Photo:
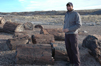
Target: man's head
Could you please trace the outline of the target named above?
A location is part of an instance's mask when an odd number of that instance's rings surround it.
[[[73,9],[73,4],[70,2],[69,2],[66,4],[67,8],[68,11],[72,11]]]

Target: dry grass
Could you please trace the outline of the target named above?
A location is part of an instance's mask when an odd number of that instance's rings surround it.
[[[54,25],[52,24],[59,25],[63,25],[64,21],[64,15],[36,15],[32,16],[6,16],[4,17],[6,21],[16,22],[19,23],[32,22],[34,23],[32,24],[41,24]],[[100,25],[101,23],[101,15],[81,15],[82,22],[84,23],[95,23],[96,25]],[[93,24],[91,24],[91,25],[92,25]]]

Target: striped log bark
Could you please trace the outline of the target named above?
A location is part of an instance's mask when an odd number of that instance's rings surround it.
[[[16,63],[19,64],[32,64],[43,65],[50,64],[54,64],[54,58],[52,56],[52,49],[51,45],[47,44],[34,44],[36,45],[30,44],[26,44],[28,45],[18,45],[17,48],[16,52],[17,50],[16,59]]]
[[[32,35],[32,40],[33,44],[49,44],[55,41],[54,38],[54,36],[49,34],[50,35],[38,34],[34,34],[36,35]]]
[[[16,50],[16,46],[18,45],[25,44],[29,44],[29,36],[26,35],[21,37],[10,39],[8,39],[7,42],[6,42],[10,50]]]

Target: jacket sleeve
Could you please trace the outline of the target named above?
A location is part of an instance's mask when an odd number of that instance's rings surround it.
[[[76,30],[82,26],[81,18],[79,13],[76,13],[76,24],[72,26],[69,28],[68,27],[69,31],[73,31]]]
[[[65,29],[65,21],[66,13],[65,15],[63,25],[63,29]]]

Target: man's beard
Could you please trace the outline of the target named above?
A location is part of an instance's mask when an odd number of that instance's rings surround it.
[[[72,11],[73,9],[68,10],[67,8],[68,11]]]

